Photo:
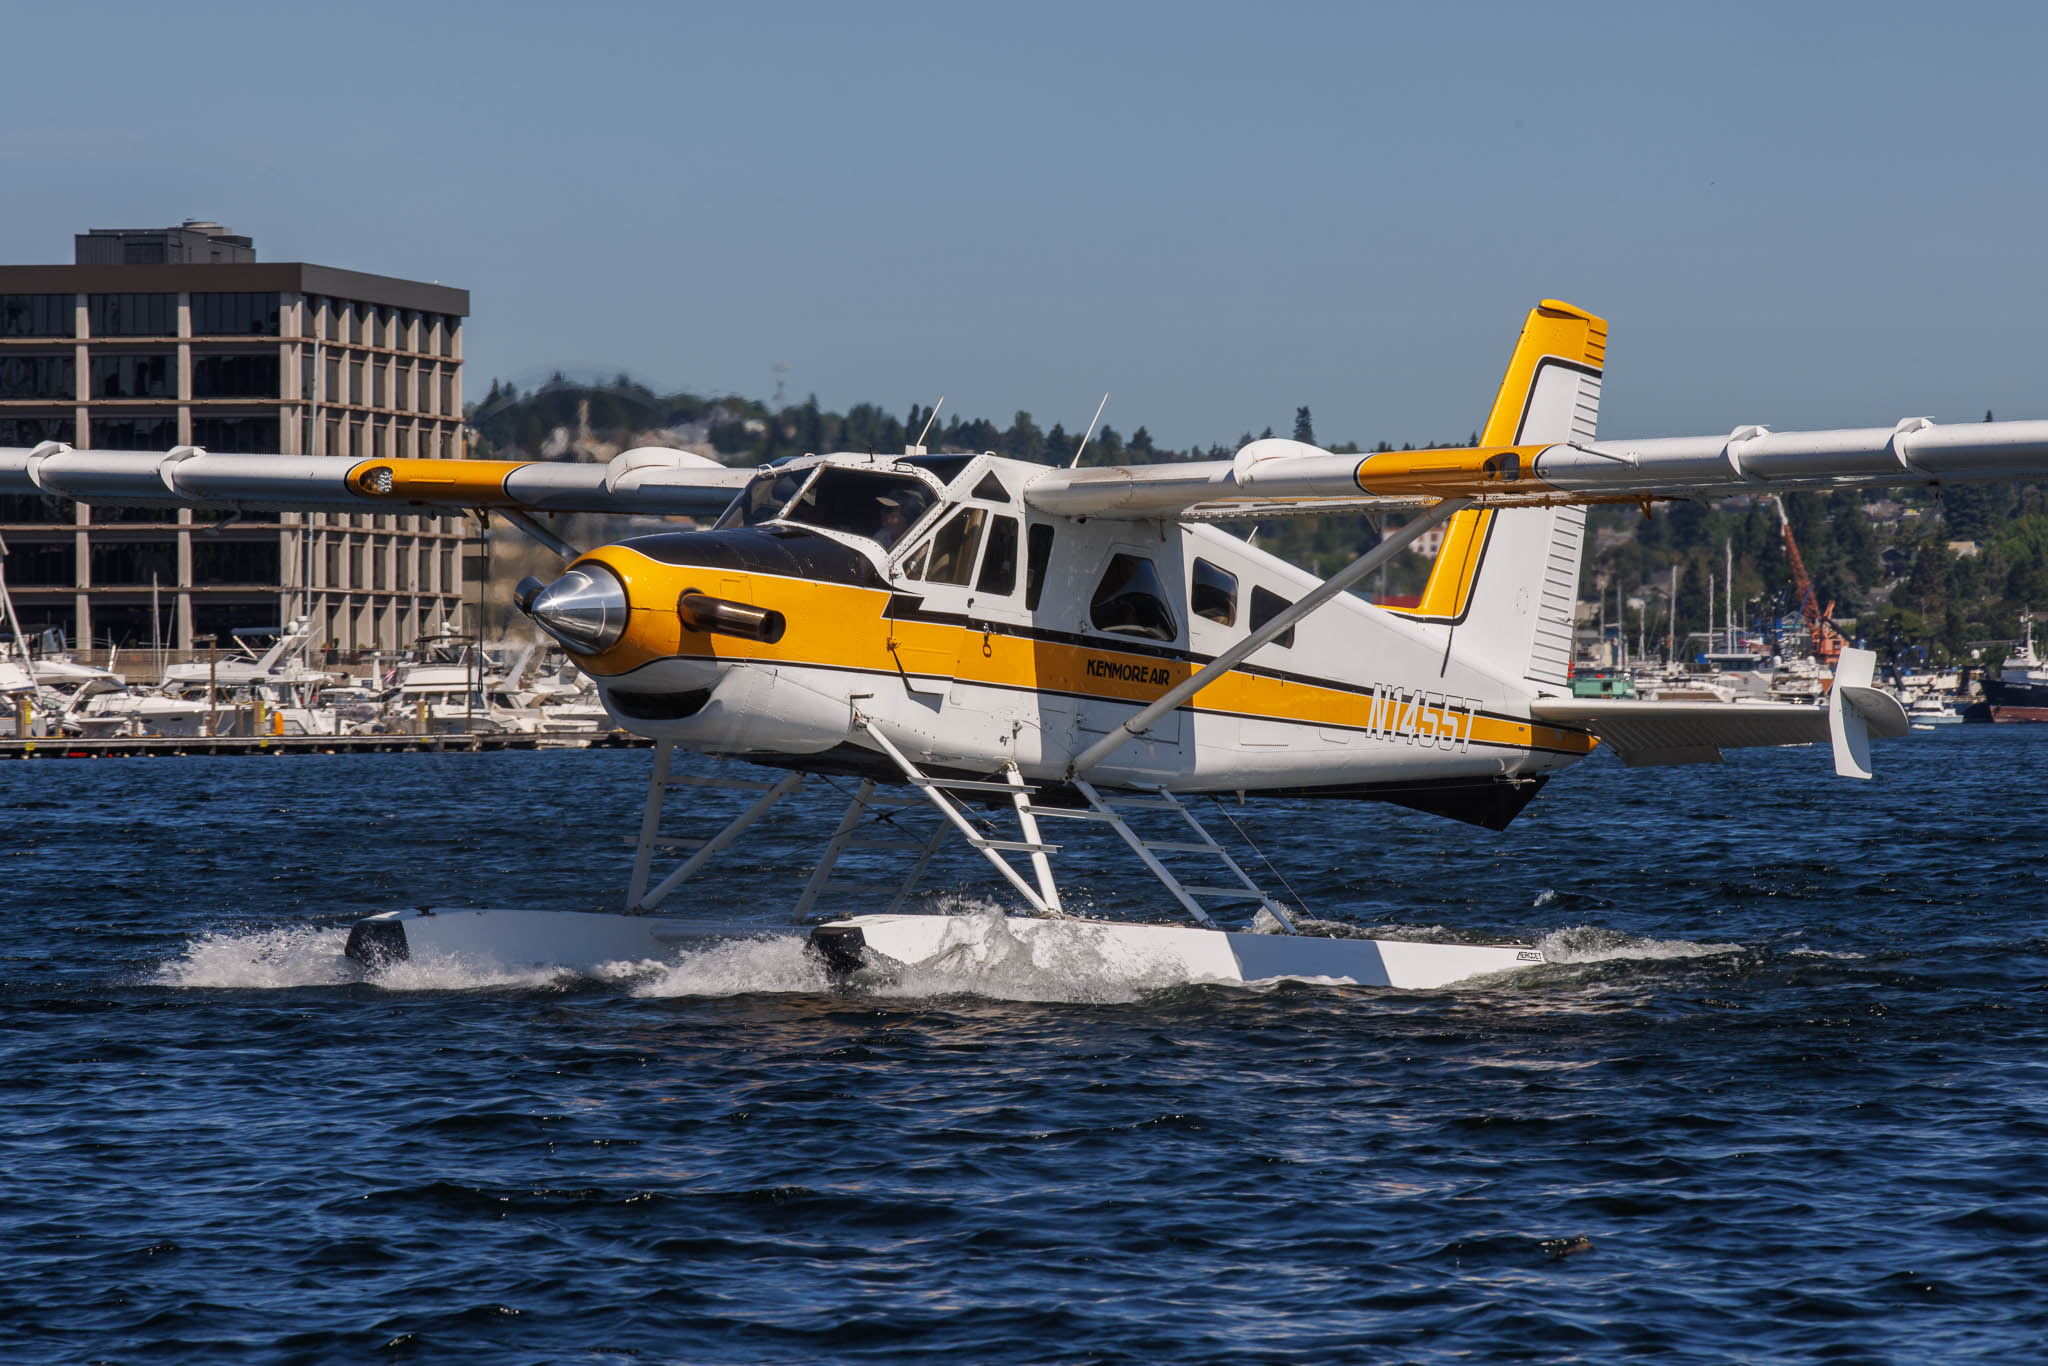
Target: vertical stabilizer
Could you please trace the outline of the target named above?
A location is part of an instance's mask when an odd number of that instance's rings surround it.
[[[1457,653],[1496,672],[1559,688],[1567,686],[1584,521],[1583,507],[1466,510],[1450,522],[1415,617],[1449,624]],[[1529,313],[1481,438],[1481,446],[1591,441],[1595,435],[1607,330],[1605,321],[1563,302],[1547,300]]]

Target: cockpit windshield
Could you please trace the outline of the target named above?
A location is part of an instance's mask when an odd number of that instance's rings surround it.
[[[775,518],[802,486],[811,473],[809,469],[785,469],[768,470],[747,484],[735,500],[719,518],[713,529],[722,530],[743,526],[750,527]]]
[[[922,480],[914,477],[827,466],[819,470],[816,478],[782,514],[786,520],[872,539],[887,550],[919,522],[936,499],[936,493]]]

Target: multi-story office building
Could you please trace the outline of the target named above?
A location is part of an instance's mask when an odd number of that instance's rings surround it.
[[[455,459],[464,453],[460,365],[468,291],[303,263],[258,263],[251,242],[205,222],[182,227],[150,231],[98,230],[76,237],[76,265],[0,266],[0,447],[59,441],[81,448],[163,451],[186,444],[216,451]],[[195,637],[279,624],[302,612],[314,617],[315,640],[346,650],[393,650],[458,623],[463,598],[465,522],[453,517],[379,514],[264,514],[231,519],[183,511],[88,507],[54,499],[0,497],[0,535],[7,543],[6,577],[25,628],[59,627],[80,644],[191,648]]]

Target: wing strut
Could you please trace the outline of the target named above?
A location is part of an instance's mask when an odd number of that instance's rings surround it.
[[[1209,662],[1077,756],[1068,769],[1068,778],[1077,778],[1094,768],[1128,741],[1143,734],[1164,717],[1294,625],[1298,620],[1349,588],[1426,532],[1472,504],[1470,499],[1444,499],[1381,540],[1376,545],[1231,648]]]

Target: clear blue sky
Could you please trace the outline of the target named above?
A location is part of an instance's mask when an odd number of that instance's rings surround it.
[[[447,282],[471,290],[467,382],[624,369],[654,385],[767,395],[781,361],[793,396],[903,408],[945,393],[952,413],[1082,426],[1106,389],[1109,422],[1177,445],[1281,428],[1307,403],[1325,440],[1447,439],[1477,426],[1526,306],[1555,295],[1606,314],[1613,328],[1602,430],[1611,436],[1982,417],[2048,417],[2046,21],[2039,6],[1539,6],[506,4],[2,6],[9,132],[0,142],[0,262],[68,261],[73,231],[211,217],[256,237],[260,254]]]

